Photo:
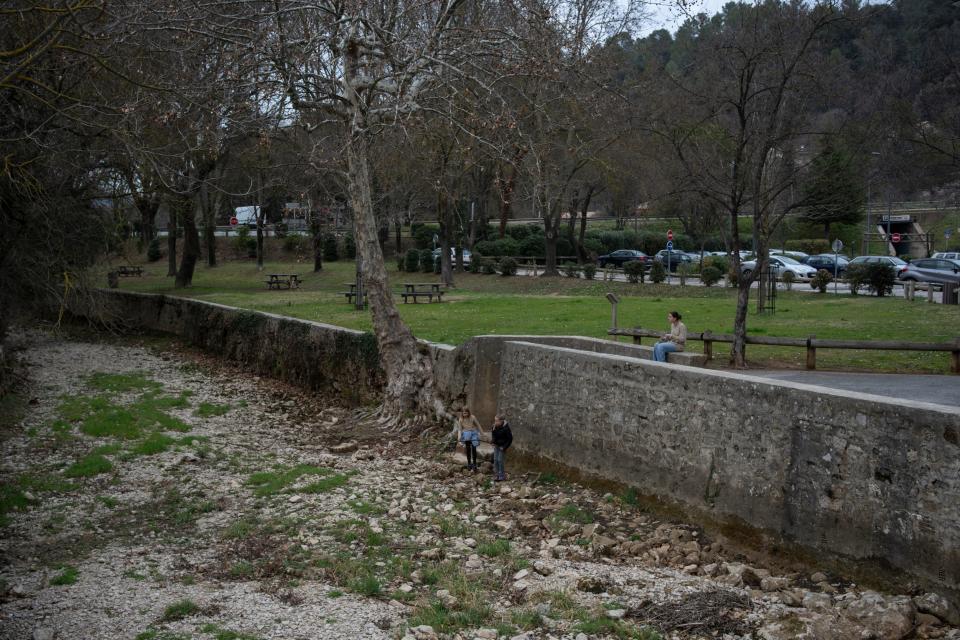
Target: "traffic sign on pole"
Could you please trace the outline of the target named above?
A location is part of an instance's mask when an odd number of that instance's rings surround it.
[[[673,240],[673,234],[672,230],[668,230],[667,235],[668,242]]]
[[[842,240],[838,238],[834,240],[832,244],[832,248],[835,253],[839,253],[842,249],[844,245],[843,244]]]
[[[899,243],[901,240],[901,234],[899,233],[894,233],[891,235],[891,239],[892,243]]]
[[[233,226],[234,226],[238,225],[239,222],[237,217],[231,217],[230,220],[230,225]]]
[[[674,246],[672,240],[668,240],[668,241],[666,244],[666,248],[668,251],[672,251]]]

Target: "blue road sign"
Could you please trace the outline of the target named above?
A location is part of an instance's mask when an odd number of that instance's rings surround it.
[[[673,243],[672,241],[668,241],[666,244],[666,249],[669,251],[673,250]]]

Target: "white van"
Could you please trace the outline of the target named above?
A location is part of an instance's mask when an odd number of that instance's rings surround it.
[[[960,252],[954,252],[937,252],[932,255],[931,258],[940,259],[960,260]]]

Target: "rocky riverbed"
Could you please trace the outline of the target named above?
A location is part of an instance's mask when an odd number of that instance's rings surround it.
[[[2,431],[2,573],[0,577],[0,638],[169,640],[187,638],[219,640],[373,638],[459,639],[715,638],[960,639],[960,612],[935,593],[883,594],[812,569],[787,571],[748,563],[722,539],[713,539],[691,523],[669,521],[643,508],[631,494],[606,494],[545,474],[519,474],[494,484],[488,473],[469,474],[449,457],[441,427],[420,435],[385,432],[371,408],[358,409],[247,373],[162,339],[122,340],[96,336],[64,337],[33,331],[20,335],[20,353],[30,371],[22,414]]]

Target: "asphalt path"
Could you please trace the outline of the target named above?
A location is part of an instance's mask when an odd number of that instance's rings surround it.
[[[841,390],[857,392],[930,403],[960,407],[960,375],[920,375],[780,370],[749,370],[747,374],[778,380],[815,385]]]

